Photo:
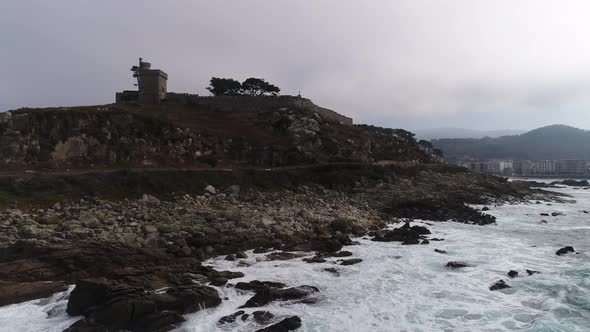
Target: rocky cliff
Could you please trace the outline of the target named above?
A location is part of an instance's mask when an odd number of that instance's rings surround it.
[[[411,133],[398,129],[387,129],[364,126],[347,126],[323,117],[319,113],[295,107],[285,108],[219,112],[209,109],[201,109],[184,104],[165,103],[157,106],[143,106],[130,104],[87,107],[32,109],[20,109],[0,115],[0,167],[5,169],[40,168],[58,169],[63,168],[115,167],[214,166],[218,167],[240,165],[265,167],[297,165],[321,162],[351,162],[406,161],[429,162],[432,158],[415,143]]]

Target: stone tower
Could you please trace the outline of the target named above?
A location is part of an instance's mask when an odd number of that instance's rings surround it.
[[[140,64],[138,74],[138,88],[139,92],[138,99],[140,103],[157,103],[166,98],[167,90],[167,83],[168,75],[160,69],[151,69],[151,64],[147,62],[143,62],[140,57]]]

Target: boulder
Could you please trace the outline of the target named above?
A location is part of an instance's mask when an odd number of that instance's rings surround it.
[[[352,258],[350,259],[342,260],[340,264],[341,265],[345,266],[357,264],[363,261],[359,258]]]
[[[286,286],[285,284],[278,282],[264,281],[252,280],[254,281],[246,282],[238,282],[234,287],[234,288],[242,290],[251,291],[260,291],[266,289],[266,288],[275,289],[285,288]]]
[[[211,185],[209,185],[204,188],[204,190],[205,192],[211,194],[211,195],[215,195],[217,192],[216,188]]]
[[[267,311],[261,311],[263,310],[259,311],[254,311],[253,313],[253,317],[256,322],[260,324],[266,324],[270,322],[274,317],[274,316],[271,312]]]
[[[61,282],[9,282],[11,283],[0,282],[0,306],[23,302],[51,296],[53,293],[62,292],[67,290],[67,285]]]
[[[511,278],[519,277],[518,276],[519,273],[518,272],[514,270],[511,270],[506,274]]]
[[[447,251],[438,249],[434,249],[435,252],[442,254],[447,254]]]
[[[560,256],[571,252],[575,252],[574,248],[571,246],[567,246],[560,249],[556,252],[556,255]]]
[[[300,317],[295,316],[291,316],[293,317],[286,318],[279,322],[270,326],[258,330],[255,332],[285,332],[297,330],[302,325]]]
[[[446,264],[447,269],[448,268],[455,269],[463,268],[471,266],[467,264],[468,263],[457,261],[451,261]]]
[[[536,274],[540,274],[541,272],[533,270],[531,270],[527,269],[526,271],[529,276],[532,275]]]
[[[512,288],[502,280],[499,280],[493,284],[489,289],[492,291],[504,289],[508,288]]]
[[[249,299],[241,308],[256,307],[263,306],[273,301],[280,301],[297,300],[305,298],[311,294],[319,291],[316,287],[304,285],[305,286],[294,287],[283,289],[275,289],[267,288],[257,291],[256,295]]]
[[[267,260],[271,261],[278,260],[289,260],[302,257],[305,255],[303,254],[284,252],[274,252],[265,256]]]
[[[424,235],[432,233],[424,226],[410,226],[410,223],[405,223],[402,227],[396,228],[392,230],[385,230],[376,232],[374,237],[371,241],[388,242],[395,241],[402,242],[402,244],[419,244],[422,239]]]
[[[235,322],[236,318],[237,318],[240,316],[245,314],[245,311],[241,310],[238,311],[232,314],[224,316],[218,321],[218,325],[222,325],[227,323],[231,323]]]

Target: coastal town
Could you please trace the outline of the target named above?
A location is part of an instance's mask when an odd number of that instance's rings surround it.
[[[507,176],[538,177],[590,177],[590,160],[487,160],[483,161],[462,161],[457,164],[470,170],[475,172]]]

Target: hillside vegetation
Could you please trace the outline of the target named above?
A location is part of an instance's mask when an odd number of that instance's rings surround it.
[[[590,132],[565,125],[553,125],[536,129],[520,135],[506,136],[495,138],[488,137],[480,139],[443,139],[433,140],[434,147],[443,150],[446,160],[452,160],[477,159],[481,160],[490,159],[544,160],[577,159],[590,159]]]

